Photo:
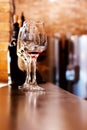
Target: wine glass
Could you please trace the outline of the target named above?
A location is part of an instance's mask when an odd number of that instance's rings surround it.
[[[46,49],[47,45],[47,37],[45,32],[44,23],[43,21],[28,21],[26,25],[25,26],[25,31],[21,34],[23,34],[22,37],[24,45],[23,47],[24,49],[24,53],[26,54],[27,60],[28,62],[31,58],[31,75],[30,73],[31,79],[30,77],[31,83],[30,81],[29,87],[25,88],[23,88],[27,91],[37,91],[39,90],[44,91],[45,89],[41,87],[37,84],[36,77],[36,69],[37,59],[40,54]]]
[[[27,73],[26,77],[25,82],[22,86],[19,86],[20,89],[25,90],[23,89],[29,87],[30,81],[31,76],[30,75],[31,61],[31,57],[30,59],[29,55],[27,55],[24,51],[24,46],[23,39],[23,35],[25,32],[26,31],[25,26],[27,23],[27,22],[26,20],[21,28],[20,28],[18,36],[17,47],[18,63],[19,67],[20,66],[20,62],[21,60],[21,64],[25,64],[25,65],[22,65],[22,68],[23,70],[25,68],[23,68],[25,66],[26,66]]]

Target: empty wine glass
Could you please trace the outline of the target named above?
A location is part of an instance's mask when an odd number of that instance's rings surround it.
[[[30,86],[24,89],[27,91],[34,91],[43,90],[41,91],[45,90],[45,89],[39,86],[38,85],[36,79],[36,67],[37,59],[40,54],[41,53],[46,49],[47,45],[47,38],[44,27],[44,22],[42,21],[28,21],[26,25],[25,26],[25,30],[22,34],[23,44],[24,52],[28,62],[31,58],[31,76],[30,74],[31,78],[30,79],[31,81],[29,85]]]
[[[25,29],[25,26],[27,24],[27,21],[24,22],[23,27],[20,28],[20,30],[19,30],[19,34],[18,34],[18,41],[17,41],[17,55],[18,55],[18,62],[20,62],[20,59],[22,62],[21,62],[22,64],[25,64],[26,67],[26,70],[27,70],[27,75],[26,75],[25,83],[22,86],[19,86],[20,89],[24,90],[26,88],[28,87],[29,88],[29,85],[31,80],[30,80],[31,76],[30,77],[31,59],[28,54],[28,55],[24,52],[24,42],[23,42],[23,35],[25,33],[26,29]],[[20,64],[20,63],[19,63]],[[19,65],[20,66],[20,65]],[[24,67],[24,66],[23,67]]]

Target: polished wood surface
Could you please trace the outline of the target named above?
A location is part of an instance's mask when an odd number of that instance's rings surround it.
[[[45,83],[47,84],[40,85],[46,88],[46,91],[44,92],[30,92],[26,94],[18,90],[13,90],[9,87],[6,87],[0,88],[0,130],[87,130],[87,101],[83,100],[76,96],[71,94],[68,92],[50,83]]]

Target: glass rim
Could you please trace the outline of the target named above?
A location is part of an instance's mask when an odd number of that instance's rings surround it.
[[[29,24],[27,23],[32,24],[36,24],[36,25],[40,24],[44,24],[44,21],[42,20],[35,20],[29,19],[31,20],[25,20],[24,23],[25,23]]]

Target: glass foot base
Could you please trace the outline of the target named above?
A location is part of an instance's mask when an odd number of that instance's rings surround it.
[[[43,88],[37,85],[25,84],[21,85],[23,86],[19,86],[19,89],[25,92],[32,91],[30,92],[36,91],[34,92],[39,91],[45,91],[45,88]]]

